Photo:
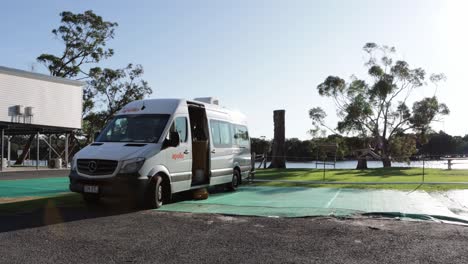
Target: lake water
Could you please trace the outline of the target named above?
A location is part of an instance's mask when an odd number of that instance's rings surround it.
[[[316,161],[311,161],[309,162],[287,162],[286,165],[287,168],[316,168]],[[447,169],[447,161],[441,160],[436,160],[432,161],[424,161],[424,167],[428,168]],[[357,165],[357,160],[351,160],[347,161],[336,161],[336,169],[355,169]],[[392,162],[392,167],[410,167],[423,168],[423,161],[413,161],[409,163],[396,162]],[[453,161],[452,169],[468,169],[468,160],[460,160],[458,161]],[[368,168],[382,168],[382,161],[367,161]],[[327,169],[333,168],[333,166],[326,166]],[[256,168],[258,168],[259,162],[256,163]],[[323,168],[323,165],[319,165],[318,164],[319,168]],[[269,163],[266,164],[269,165]]]

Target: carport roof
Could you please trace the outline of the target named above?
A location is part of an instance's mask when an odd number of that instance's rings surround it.
[[[77,130],[73,128],[55,127],[41,125],[21,123],[16,123],[0,122],[0,130],[4,128],[4,135],[29,135],[34,134],[38,132],[42,134],[58,134],[69,133]]]

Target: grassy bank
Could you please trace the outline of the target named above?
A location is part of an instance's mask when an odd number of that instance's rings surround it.
[[[435,191],[440,190],[463,189],[468,189],[468,185],[460,184],[440,184],[436,185],[428,184],[419,185],[422,180],[422,168],[378,168],[376,169],[360,170],[338,169],[325,171],[325,181],[330,182],[349,182],[353,184],[309,184],[297,183],[269,182],[257,183],[261,185],[276,186],[294,186],[323,187],[350,188],[363,188],[394,189],[409,190],[417,188],[421,190]],[[323,170],[317,169],[257,169],[256,179],[273,180],[308,181],[323,181]],[[426,183],[431,182],[468,182],[468,170],[455,170],[425,169],[425,175],[424,180]],[[397,182],[416,182],[419,184],[390,184]],[[377,184],[374,185],[364,184],[365,182],[386,183],[381,185]],[[363,183],[361,184],[354,184],[355,183]]]

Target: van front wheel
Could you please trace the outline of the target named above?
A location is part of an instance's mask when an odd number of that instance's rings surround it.
[[[157,175],[152,178],[150,183],[148,187],[149,187],[148,191],[147,196],[148,207],[155,209],[159,208],[162,206],[164,198],[163,195],[164,194],[163,187],[163,183],[162,185],[163,180],[161,176]]]

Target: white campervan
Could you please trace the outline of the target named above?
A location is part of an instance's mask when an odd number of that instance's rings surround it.
[[[179,99],[156,99],[135,101],[126,105],[100,133],[95,142],[80,150],[74,157],[70,174],[70,191],[82,193],[86,202],[97,202],[101,196],[119,195],[124,196],[131,195],[150,207],[157,208],[169,200],[174,193],[216,185],[224,184],[233,191],[251,172],[250,140],[245,115],[219,106],[217,100],[209,97],[191,100]]]

